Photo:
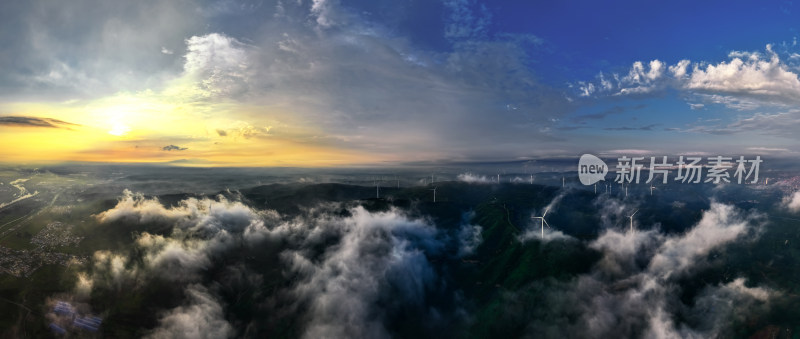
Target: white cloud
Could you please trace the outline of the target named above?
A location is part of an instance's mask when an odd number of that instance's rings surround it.
[[[208,268],[211,264],[208,254],[210,245],[207,241],[196,239],[179,239],[146,233],[142,233],[136,240],[136,245],[145,251],[144,258],[145,264],[149,269],[169,278],[173,280],[192,280],[196,279],[195,274],[200,270]]]
[[[96,217],[103,227],[119,227],[126,224],[147,225],[155,225],[171,228],[170,235],[161,235],[142,232],[135,237],[134,242],[142,257],[133,265],[127,256],[103,251],[96,252],[94,256],[94,272],[92,276],[95,283],[114,286],[118,289],[129,284],[134,286],[153,275],[157,275],[172,281],[181,282],[197,281],[200,272],[210,267],[212,257],[233,247],[255,245],[267,239],[277,237],[279,233],[266,226],[277,227],[280,217],[275,211],[256,211],[237,201],[231,202],[221,196],[216,200],[189,198],[181,201],[176,207],[165,207],[155,198],[149,199],[140,194],[125,190],[115,207],[100,213]]]
[[[595,91],[595,86],[592,82],[587,83],[583,82],[579,82],[580,96],[587,97],[592,95]]]
[[[141,281],[155,274],[179,285],[187,284],[184,292],[188,298],[185,304],[164,313],[157,328],[150,335],[155,338],[178,336],[192,337],[207,330],[210,337],[227,337],[235,334],[225,319],[224,305],[219,304],[208,288],[198,284],[202,274],[212,267],[216,258],[230,250],[250,245],[263,246],[266,239],[278,240],[287,247],[280,257],[288,274],[296,275],[293,284],[276,293],[289,296],[297,315],[307,320],[303,328],[304,337],[390,337],[384,319],[385,312],[396,312],[397,307],[419,308],[421,318],[428,311],[423,308],[427,292],[432,288],[436,276],[426,256],[441,253],[445,246],[437,231],[427,220],[411,218],[400,211],[370,212],[361,207],[350,208],[345,216],[341,214],[343,206],[336,204],[325,204],[305,210],[296,217],[285,221],[275,212],[256,212],[237,202],[229,202],[221,197],[217,200],[188,198],[173,207],[165,207],[156,200],[126,191],[117,206],[96,216],[107,227],[128,223],[171,225],[173,229],[169,236],[142,233],[136,237],[136,247],[142,258],[132,262],[125,256],[103,252],[96,261],[108,269],[95,271],[95,283],[106,280],[111,271],[121,282]],[[465,255],[480,244],[480,227],[467,223],[451,240],[458,247],[459,255]]]
[[[159,321],[160,325],[145,337],[154,339],[169,338],[183,338],[200,339],[205,338],[212,339],[233,337],[235,332],[231,324],[225,320],[223,308],[211,293],[203,285],[192,284],[185,291],[189,300],[187,305],[177,307],[165,313]]]
[[[661,277],[668,277],[672,275],[681,275],[691,267],[701,266],[704,261],[704,257],[712,249],[731,242],[747,233],[749,225],[753,223],[753,216],[744,218],[736,213],[733,206],[712,202],[710,208],[704,213],[702,218],[697,225],[680,238],[667,238],[660,247],[657,254],[653,257],[648,267],[649,271]]]
[[[311,12],[316,18],[316,23],[323,28],[329,28],[334,26],[343,24],[342,20],[344,19],[342,14],[339,9],[340,3],[338,0],[312,0]]]
[[[737,278],[730,282],[714,286],[709,286],[702,290],[690,312],[689,316],[698,320],[698,332],[705,333],[714,333],[721,337],[728,336],[727,324],[734,322],[743,322],[749,319],[749,314],[767,312],[772,298],[781,296],[779,292],[763,287],[746,287],[744,278]]]
[[[691,62],[685,59],[680,61],[676,64],[668,67],[669,71],[672,75],[674,77],[678,79],[682,79],[687,73],[687,69]]]
[[[237,201],[230,201],[221,196],[214,200],[207,198],[186,198],[173,207],[164,206],[156,198],[147,198],[141,194],[125,190],[117,205],[95,216],[100,223],[99,227],[124,227],[130,224],[171,228],[171,232],[165,235],[142,232],[134,236],[134,251],[129,255],[107,251],[98,251],[94,253],[91,276],[81,272],[76,287],[76,295],[90,296],[93,288],[109,288],[115,291],[134,291],[155,279],[167,280],[178,290],[182,290],[186,298],[185,303],[161,314],[158,327],[149,332],[148,338],[227,338],[236,335],[236,330],[227,322],[224,306],[216,300],[214,293],[208,287],[201,284],[203,274],[215,264],[213,260],[233,249],[251,248],[263,245],[264,240],[282,237],[281,232],[273,230],[281,223],[281,217],[274,211],[256,211]],[[258,281],[259,275],[248,272],[246,280]],[[226,282],[217,280],[214,287]],[[221,279],[228,279],[230,274],[224,274]],[[242,270],[235,268],[226,268],[230,271]]]
[[[543,233],[541,229],[541,224],[534,223],[530,226],[526,228],[525,232],[518,237],[519,241],[525,242],[526,241],[540,241],[544,243],[555,241],[563,241],[574,240],[576,239],[556,229],[549,228],[545,225]]]
[[[722,62],[716,65],[710,64],[703,69],[696,64],[685,87],[692,90],[731,94],[748,95],[758,97],[772,97],[785,100],[796,101],[800,91],[800,82],[797,75],[789,70],[781,61],[777,54],[772,53],[768,59],[761,58],[756,55],[744,60],[737,57],[728,62]]]
[[[656,230],[647,230],[643,231],[629,232],[627,228],[623,227],[623,230],[615,229],[607,229],[595,240],[589,244],[589,247],[599,251],[604,254],[600,261],[596,264],[596,271],[606,277],[624,277],[636,273],[640,270],[637,265],[637,259],[644,253],[645,256],[656,246],[663,241],[663,236]]]
[[[494,179],[486,176],[471,173],[467,172],[468,173],[462,173],[457,176],[457,180],[460,181],[470,183],[478,183],[485,184],[497,182]]]
[[[720,104],[730,108],[735,109],[740,111],[756,109],[760,107],[761,103],[753,99],[731,95],[709,94],[697,94],[696,97],[701,100],[705,101],[707,103]]]
[[[650,61],[648,65],[640,61],[635,61],[626,75],[612,74],[619,81],[612,87],[601,72],[597,77],[596,82],[580,82],[578,96],[588,96],[592,94],[620,95],[645,94],[668,88],[673,88],[690,93],[692,97],[698,94],[709,102],[721,104],[738,109],[752,109],[763,106],[781,106],[791,103],[797,103],[800,96],[800,80],[791,66],[781,59],[777,52],[773,51],[771,46],[767,44],[766,53],[735,51],[729,53],[730,61],[712,62],[692,62],[685,59],[669,66],[658,59]],[[786,58],[792,60],[791,55]]]
[[[470,222],[475,216],[474,211],[466,214],[462,217],[462,222],[458,232],[459,247],[458,254],[460,256],[467,256],[473,254],[482,241],[482,226],[470,223]]]
[[[800,191],[797,191],[790,195],[783,198],[782,203],[784,207],[785,208],[792,212],[796,212],[800,211]]]
[[[714,134],[753,133],[762,135],[777,136],[793,139],[800,138],[796,132],[800,125],[800,110],[792,109],[784,112],[774,113],[758,113],[748,116],[743,116],[732,122],[727,124],[705,125],[698,125],[691,128],[690,131]]]
[[[352,216],[341,219],[307,220],[314,223],[306,225],[307,232],[323,232],[337,234],[340,238],[340,243],[327,249],[320,259],[312,260],[304,250],[284,252],[283,256],[290,265],[291,269],[301,275],[300,282],[291,290],[297,302],[309,304],[307,314],[309,321],[304,330],[303,338],[389,338],[390,334],[383,323],[383,315],[392,304],[421,305],[435,275],[425,255],[425,251],[435,251],[439,244],[434,240],[436,229],[422,220],[409,219],[397,210],[372,214],[359,206],[350,210]],[[313,243],[317,241],[314,237],[308,237],[303,241]]]
[[[145,273],[135,266],[129,267],[129,258],[123,255],[106,251],[96,251],[93,256],[92,282],[82,282],[76,287],[83,293],[89,294],[87,290],[99,284],[104,285],[118,291],[126,287],[134,287],[138,284]]]
[[[653,60],[649,62],[649,67],[647,70],[641,61],[634,62],[627,75],[620,79],[620,85],[619,94],[623,95],[634,94],[641,94],[648,93],[656,89],[663,74],[666,67],[664,63],[658,60]]]
[[[249,79],[251,75],[247,48],[252,48],[231,37],[216,32],[202,36],[193,36],[186,40],[187,52],[185,59],[184,69],[186,76],[196,82],[196,86],[205,97],[220,97],[235,96],[243,94],[249,89]]]
[[[134,193],[126,189],[115,207],[100,213],[95,216],[102,223],[126,222],[131,223],[159,223],[174,227],[180,232],[186,232],[199,233],[205,235],[215,235],[223,231],[241,232],[248,228],[261,228],[264,224],[264,219],[277,218],[275,211],[256,211],[238,201],[229,201],[220,195],[217,200],[205,198],[201,199],[193,198],[182,200],[178,206],[167,208],[156,199],[149,199],[138,193]]]
[[[682,292],[679,272],[688,272],[708,264],[703,257],[712,249],[718,249],[740,238],[742,234],[757,229],[759,224],[756,216],[744,216],[730,206],[713,203],[711,209],[705,212],[700,222],[683,234],[667,235],[661,234],[655,229],[631,232],[608,227],[596,240],[589,242],[589,247],[600,252],[602,257],[587,274],[583,274],[568,282],[535,282],[535,299],[530,301],[536,304],[535,315],[529,326],[530,333],[555,337],[631,337],[640,335],[650,338],[700,338],[728,336],[732,320],[766,311],[763,307],[775,294],[772,290],[762,287],[746,287],[742,278],[731,282],[708,285],[694,300],[694,304],[686,304],[681,300]],[[600,215],[609,214],[604,219],[614,219],[618,210],[631,210],[629,205],[602,210]],[[731,303],[738,303],[747,308],[740,308]],[[675,321],[690,318],[691,322]]]
[[[785,148],[764,147],[763,147],[747,147],[746,149],[750,151],[763,152],[770,153],[779,152],[777,153],[791,152],[789,149]]]

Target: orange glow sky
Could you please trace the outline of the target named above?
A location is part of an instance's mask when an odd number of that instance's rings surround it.
[[[800,52],[794,19],[775,6],[752,10],[753,5],[719,6],[705,3],[698,13],[716,13],[717,31],[708,31],[706,22],[683,23],[684,9],[676,5],[659,13],[664,21],[644,31],[642,18],[596,2],[577,5],[529,2],[509,3],[474,1],[227,1],[42,1],[1,2],[0,13],[0,162],[33,164],[71,161],[161,163],[189,166],[328,166],[521,161],[551,157],[576,157],[583,153],[612,154],[621,149],[649,155],[702,154],[799,156],[797,131],[800,126],[800,110],[794,108],[800,97]],[[607,22],[585,20],[606,8]],[[740,25],[756,14],[760,25]]]

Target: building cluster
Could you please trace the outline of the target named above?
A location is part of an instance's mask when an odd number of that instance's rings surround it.
[[[67,246],[76,246],[84,238],[72,234],[72,230],[73,226],[59,222],[51,222],[31,239],[31,243],[37,246],[37,248],[53,248]]]
[[[47,252],[40,248],[32,250],[16,250],[0,246],[0,272],[9,274],[18,277],[29,277],[37,269],[43,265],[47,264],[51,264],[67,266],[71,264],[84,264],[88,261],[88,257],[54,252]]]
[[[800,176],[793,176],[774,181],[774,186],[777,187],[788,194],[794,193],[800,189]]]
[[[0,246],[0,271],[18,277],[28,277],[37,269],[43,265],[60,265],[67,266],[71,264],[83,264],[88,261],[88,257],[55,252],[51,252],[52,249],[65,246],[76,246],[83,238],[72,234],[72,226],[59,222],[52,222],[31,238],[31,243],[37,246],[32,250],[16,250]]]

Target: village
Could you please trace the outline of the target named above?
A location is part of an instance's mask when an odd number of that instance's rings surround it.
[[[35,245],[35,248],[30,250],[18,250],[0,246],[0,272],[9,274],[16,277],[23,278],[27,278],[43,265],[59,265],[68,266],[74,264],[83,264],[87,262],[88,258],[84,256],[78,256],[70,254],[55,252],[53,250],[61,247],[70,246],[76,246],[83,239],[71,233],[72,226],[59,222],[51,222],[35,235],[31,238],[31,244]]]

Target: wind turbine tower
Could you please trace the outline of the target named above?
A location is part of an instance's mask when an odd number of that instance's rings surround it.
[[[638,208],[633,214],[629,216],[630,222],[630,232],[632,232],[634,231],[633,224],[633,219],[634,215],[638,212]]]
[[[545,211],[541,217],[532,217],[532,219],[540,219],[541,221],[541,236],[542,240],[544,238],[544,234],[543,229],[544,231],[544,226],[547,225],[549,229],[550,228],[549,224],[546,222],[545,217],[547,213],[549,210],[549,208],[545,210]]]
[[[433,187],[432,189],[429,189],[433,191],[433,201],[435,204],[436,200],[436,191],[437,187]]]

